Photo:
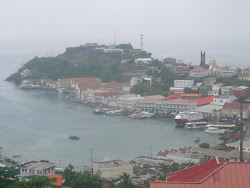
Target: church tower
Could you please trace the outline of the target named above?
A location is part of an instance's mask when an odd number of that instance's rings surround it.
[[[203,67],[205,66],[205,50],[203,54],[201,50],[201,59],[200,66]]]

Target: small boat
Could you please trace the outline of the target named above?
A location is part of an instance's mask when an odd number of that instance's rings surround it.
[[[128,116],[133,119],[140,119],[145,118],[137,114],[132,114]]]
[[[226,129],[220,129],[216,127],[209,127],[203,132],[206,133],[210,133],[219,134],[223,134],[228,131],[230,130]]]
[[[196,143],[200,141],[200,138],[198,137],[193,141]]]
[[[14,155],[11,157],[16,158],[20,158],[22,156],[20,155]]]
[[[79,140],[81,138],[77,136],[69,136],[69,139],[75,140]]]
[[[187,129],[200,129],[208,127],[207,126],[207,122],[203,121],[204,122],[190,122],[186,123],[184,127]]]
[[[102,109],[96,108],[93,110],[93,112],[95,115],[99,115],[104,113],[104,111],[100,110]]]

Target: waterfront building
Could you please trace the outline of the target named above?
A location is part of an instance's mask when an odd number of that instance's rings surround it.
[[[174,80],[174,87],[177,88],[191,88],[194,84],[194,80]]]
[[[220,111],[222,110],[223,106],[220,106],[212,104],[208,104],[200,106],[199,106],[193,111],[200,113],[202,113],[203,117],[206,118],[217,118],[219,116],[220,118],[221,114]]]
[[[172,99],[167,101],[160,99],[146,99],[138,101],[137,100],[135,108],[137,112],[151,112],[159,114],[163,114],[176,113],[182,111],[193,111],[197,106],[197,102],[188,100],[176,99]]]
[[[76,98],[79,100],[87,100],[91,94],[98,92],[104,92],[99,89],[101,86],[101,84],[100,83],[96,83],[94,84],[78,84],[76,87]]]
[[[205,86],[200,86],[199,93],[200,94],[204,97],[208,97],[209,96],[209,92],[212,88],[212,86],[210,85],[203,85]]]
[[[45,176],[56,173],[55,172],[55,167],[57,166],[53,163],[49,163],[51,162],[44,160],[40,160],[42,161],[32,161],[22,164],[21,163],[20,170],[20,175],[23,176],[27,176],[36,175]]]
[[[142,168],[145,166],[147,167],[149,166],[153,167],[157,167],[161,165],[162,164],[171,164],[169,165],[173,164],[173,160],[169,160],[162,158],[163,159],[157,158],[152,158],[144,156],[140,156],[140,157],[135,158],[135,160],[130,161],[130,163],[137,167]]]
[[[240,111],[241,113],[240,106],[242,104],[238,103],[225,103],[222,110],[222,113],[224,117],[239,118],[240,116]],[[246,103],[243,103],[243,118],[249,119],[250,117],[250,104]]]
[[[91,94],[89,94],[89,100],[94,103],[98,103],[105,104],[109,106],[110,100],[107,101],[106,99],[109,98],[107,99],[123,95],[123,91],[121,90],[107,90],[109,91],[102,92],[98,92]],[[112,104],[111,106],[113,106]]]
[[[170,90],[170,93],[178,96],[184,93],[184,88],[180,88],[170,87],[169,92]]]
[[[230,95],[230,94],[233,90],[233,86],[225,86],[221,88],[221,94],[224,95]]]
[[[129,175],[133,175],[133,164],[128,163],[120,160],[105,160],[98,162],[94,162],[93,165],[93,172],[96,173],[100,171],[101,175],[102,178],[111,179],[115,179],[121,177],[119,176],[124,174],[122,173],[126,173]]]
[[[213,99],[213,103],[211,104],[222,106],[226,103],[231,103],[236,100],[238,99],[233,95],[217,95],[219,96],[215,96]]]
[[[134,63],[137,64],[144,64],[148,65],[152,60],[152,58],[139,58],[135,59]]]
[[[50,80],[52,79],[42,79],[41,81],[41,85],[46,86],[46,87],[55,89],[56,87],[56,83],[58,82],[54,81]]]
[[[226,70],[222,71],[219,71],[216,76],[222,78],[228,78],[236,75],[236,72],[232,70]]]
[[[150,181],[150,188],[172,188],[176,187],[181,188],[206,188],[204,187],[215,188],[219,187],[222,188],[230,187],[249,188],[250,186],[250,181],[249,183],[250,174],[246,172],[250,171],[250,163],[238,162],[238,163],[226,161],[217,157],[214,158],[199,165],[189,168],[175,172],[167,174],[166,181]]]
[[[124,110],[129,111],[131,111],[135,109],[135,105],[137,101],[144,99],[145,98],[140,96],[134,95],[123,95],[118,98],[117,99],[117,107]]]
[[[205,77],[209,75],[209,71],[208,68],[204,68],[199,66],[194,67],[196,68],[190,70],[189,72],[189,76],[192,77],[201,77],[199,78],[204,77]]]
[[[216,77],[209,77],[205,79],[204,80],[204,84],[207,85],[212,85],[216,83]]]

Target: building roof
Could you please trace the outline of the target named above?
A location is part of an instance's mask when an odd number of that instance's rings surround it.
[[[145,99],[141,100],[145,102],[154,101],[166,101],[162,99],[151,98],[147,98]]]
[[[219,86],[222,86],[224,84],[222,83],[217,83],[213,85]]]
[[[93,163],[97,163],[100,165],[97,167],[102,168],[112,168],[120,166],[125,166],[132,165],[132,164],[119,160],[102,160],[104,161],[95,162]]]
[[[103,84],[101,87],[102,88],[110,89],[111,88],[120,88],[125,85],[129,85],[129,83],[119,83],[115,81],[111,81],[113,82]]]
[[[22,164],[21,163],[21,168],[23,168],[31,170],[39,170],[39,171],[53,167],[57,166],[53,163],[49,163],[48,161],[44,161],[42,160],[40,161],[32,161]]]
[[[240,109],[241,105],[240,103],[225,103],[223,107],[223,109]],[[243,106],[242,106],[245,111],[246,108],[247,110],[250,104],[247,103],[243,103]]]
[[[237,148],[241,147],[240,146],[240,142],[238,139],[238,141],[227,144],[225,145]],[[245,140],[247,141],[243,141],[243,147],[245,147],[250,148],[250,140]]]
[[[50,79],[42,79],[42,82],[45,83],[56,84],[56,81],[54,81]]]
[[[122,95],[123,93],[123,91],[121,90],[114,91],[113,89],[113,91],[101,92],[94,93],[94,96],[107,96]]]
[[[216,67],[217,70],[224,70],[224,68],[220,67]]]
[[[210,160],[194,167],[172,173],[168,175],[166,182],[151,182],[150,187],[153,188],[184,188],[230,188],[228,187],[234,188],[238,187],[239,188],[250,188],[250,180],[249,182],[250,175],[249,170],[250,172],[250,163],[242,162],[228,162],[216,157],[216,158]]]
[[[53,174],[46,176],[50,178],[50,179],[55,178],[57,179],[57,181],[52,183],[54,185],[58,186],[62,186],[63,182],[63,177],[60,176],[56,174]]]
[[[196,101],[191,100],[176,99],[175,99],[168,100],[169,103],[192,103]]]
[[[101,87],[101,83],[91,83],[85,84],[87,83],[83,84],[79,84],[78,87],[80,90],[96,89],[99,89]]]
[[[176,95],[171,95],[165,98],[168,100],[171,99],[176,99],[180,98]]]
[[[197,106],[203,106],[201,105],[211,104],[209,103],[213,102],[213,98],[215,98],[213,96],[209,96],[209,97],[202,98],[193,100],[195,102],[197,102]]]
[[[201,95],[199,94],[181,94],[180,97],[187,97],[185,96],[194,97],[201,97]]]

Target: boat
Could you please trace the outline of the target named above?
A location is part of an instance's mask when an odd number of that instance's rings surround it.
[[[22,156],[20,155],[14,155],[11,157],[16,158],[20,158]]]
[[[132,114],[128,116],[131,118],[134,119],[142,119],[143,117],[138,114]]]
[[[221,134],[223,134],[228,131],[230,130],[226,129],[220,129],[217,127],[209,127],[203,132],[206,133]]]
[[[196,143],[200,141],[200,138],[198,137],[193,141]]]
[[[81,138],[77,136],[69,136],[69,139],[75,140],[79,140]]]
[[[99,115],[104,114],[104,111],[100,110],[102,109],[96,108],[92,110],[94,111],[92,112],[96,115]]]
[[[202,113],[194,112],[179,112],[175,117],[175,119],[174,117],[177,126],[185,126],[186,123],[191,122],[203,122],[208,120],[202,116],[204,115],[200,114]]]
[[[201,121],[203,122],[190,122],[186,123],[184,127],[188,129],[200,129],[208,127],[207,126],[207,122],[205,121]]]

